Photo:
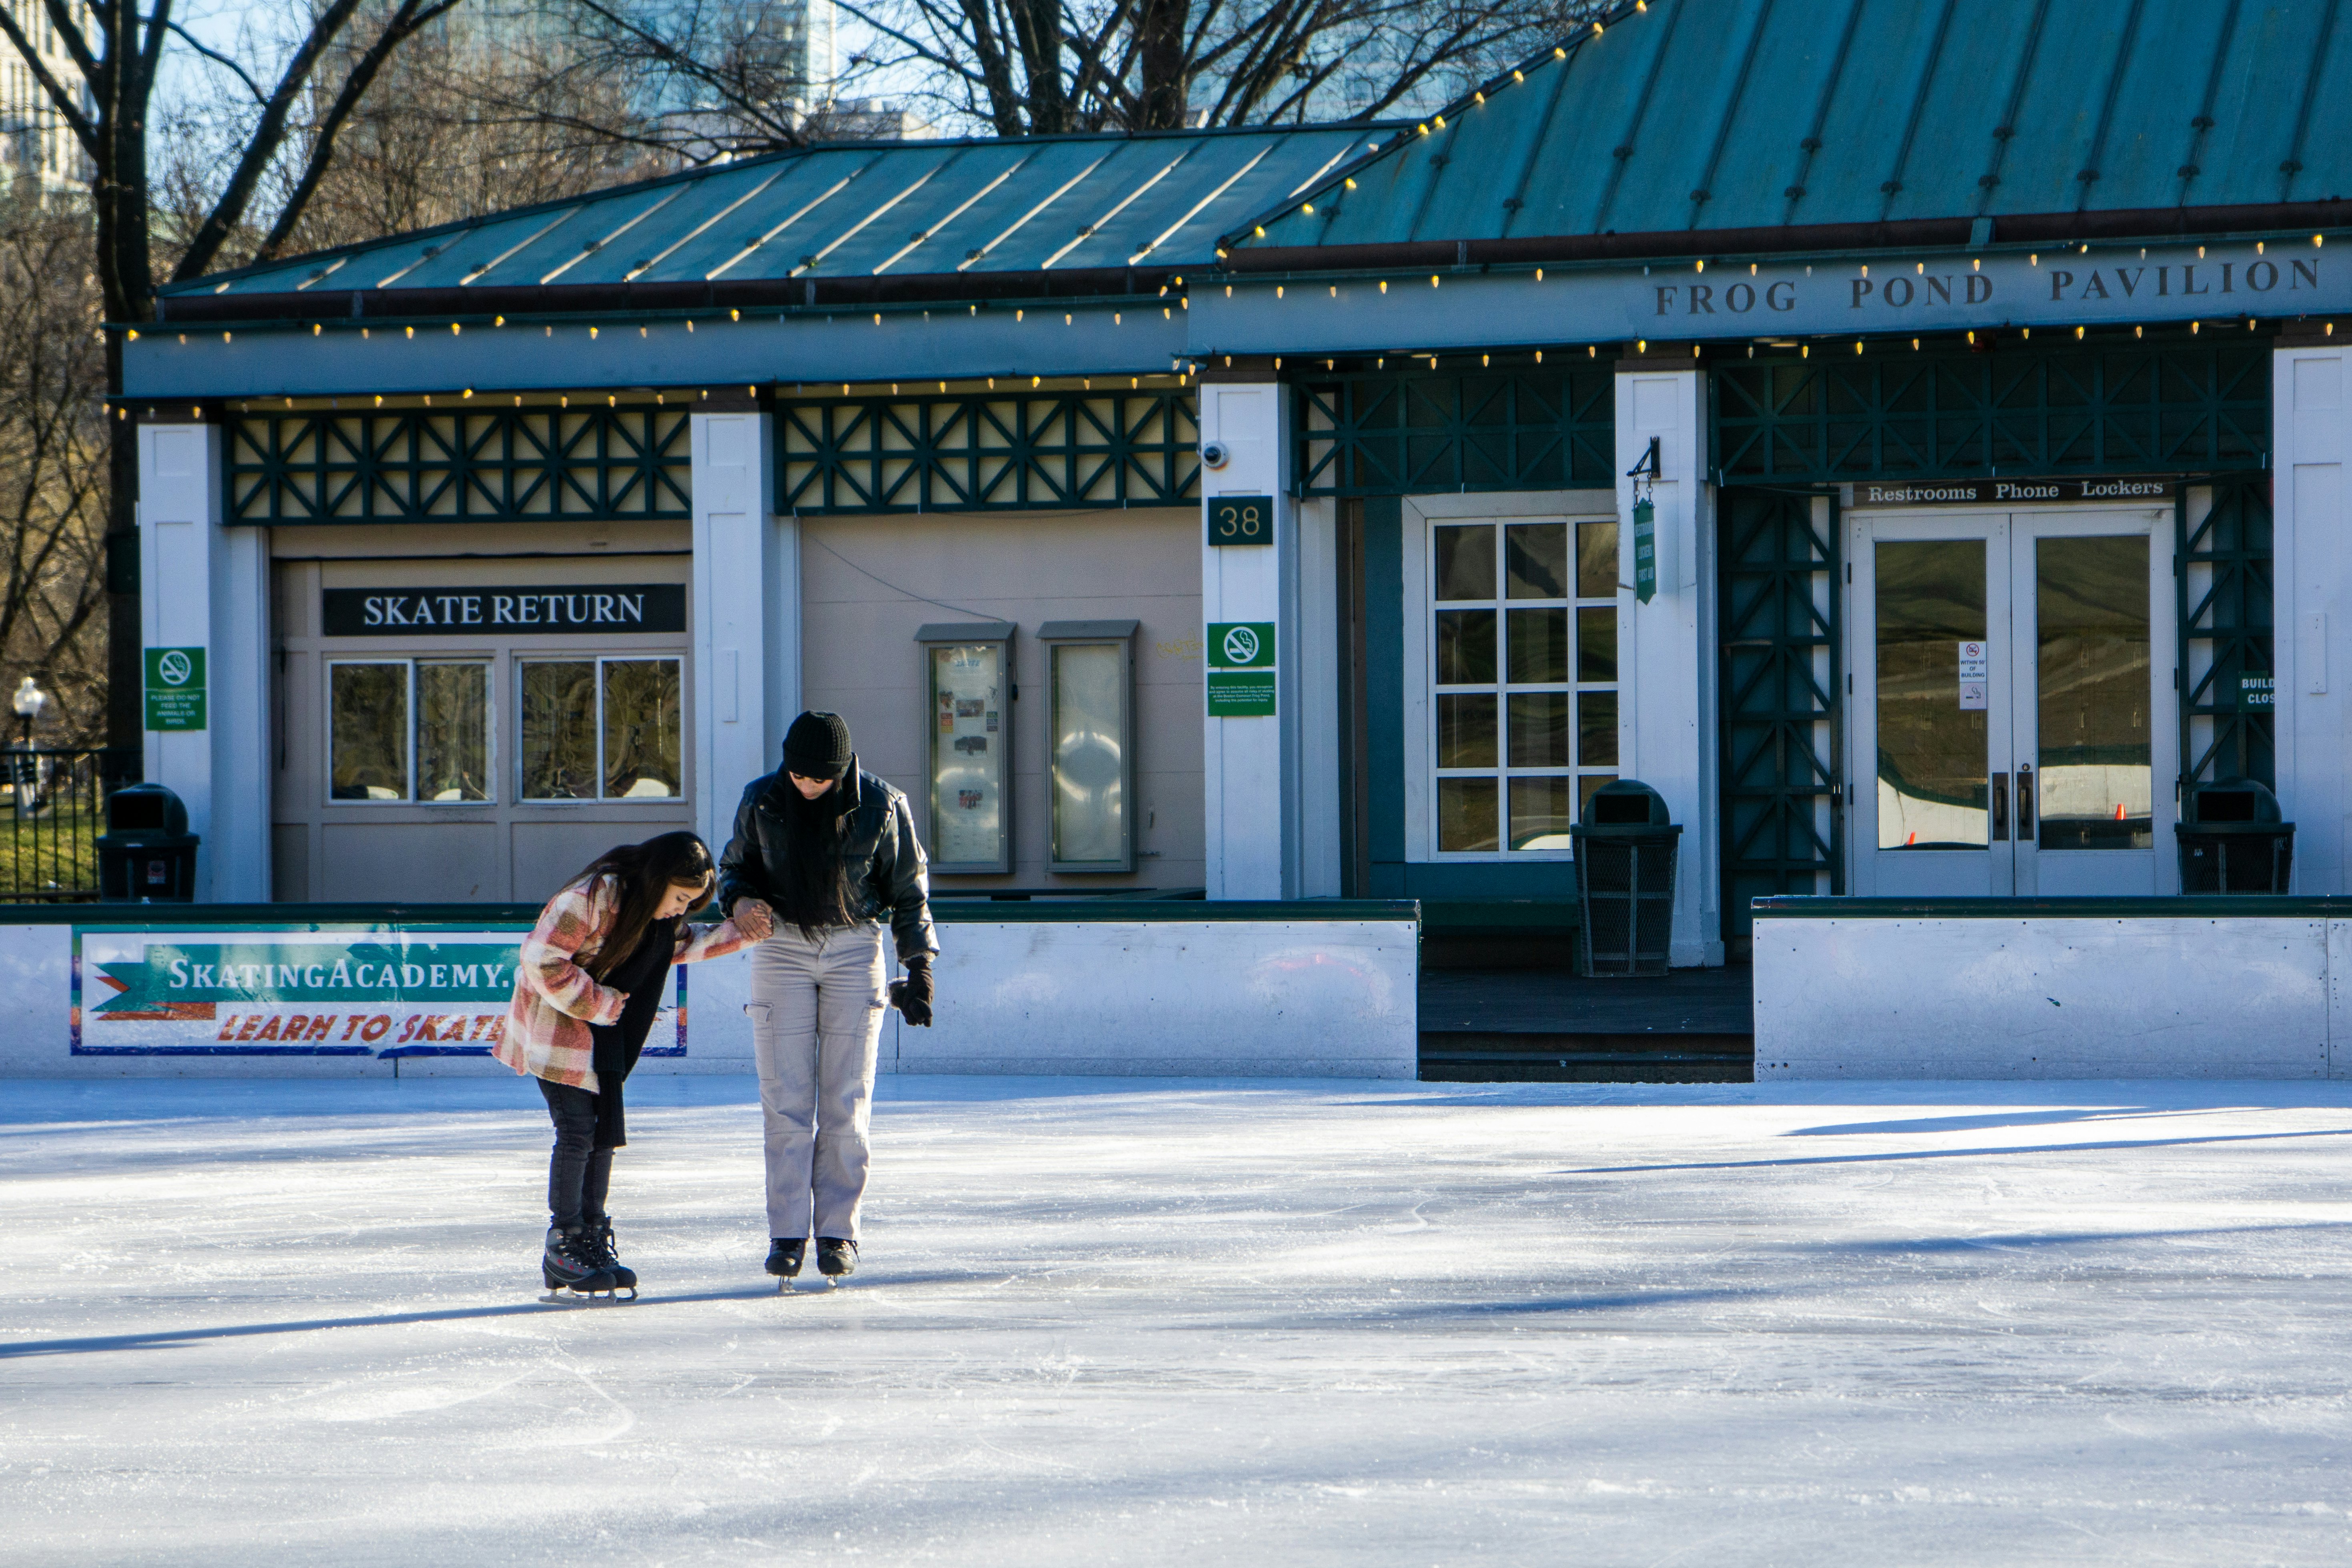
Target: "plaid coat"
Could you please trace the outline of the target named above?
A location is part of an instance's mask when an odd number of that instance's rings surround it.
[[[598,1092],[598,1079],[592,1065],[592,1024],[612,1025],[620,1019],[625,994],[599,984],[579,962],[595,957],[619,910],[618,879],[608,874],[563,889],[548,902],[531,933],[521,942],[514,996],[493,1055],[518,1072]],[[680,922],[673,963],[685,963],[724,956],[753,944],[730,921],[714,927],[695,929]]]

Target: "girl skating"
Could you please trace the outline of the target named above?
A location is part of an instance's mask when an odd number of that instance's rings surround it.
[[[691,832],[675,832],[606,852],[551,899],[520,950],[514,997],[494,1055],[518,1072],[536,1077],[554,1125],[548,1201],[551,1216],[541,1263],[546,1289],[608,1296],[624,1288],[635,1296],[636,1275],[618,1261],[606,1200],[614,1152],[625,1142],[623,1090],[659,1007],[670,965],[727,955],[768,934],[761,911],[697,932],[682,918],[709,895],[715,874],[707,846]]]

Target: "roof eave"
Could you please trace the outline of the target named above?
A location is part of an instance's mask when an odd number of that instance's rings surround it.
[[[922,274],[901,277],[833,277],[688,283],[658,282],[514,287],[462,287],[171,296],[159,300],[159,320],[170,323],[471,321],[497,316],[596,318],[732,310],[817,310],[900,308],[1155,298],[1171,279],[1194,268],[1180,261],[1148,266],[997,273]]]
[[[2315,202],[2022,215],[1979,220],[1963,216],[1877,222],[1492,239],[1437,239],[1371,244],[1276,247],[1247,246],[1229,251],[1222,265],[1226,273],[1298,273],[1430,268],[1464,265],[1507,265],[1851,252],[1875,249],[1954,248],[1975,245],[2054,244],[2327,230],[2352,223],[2352,202],[2332,199]]]

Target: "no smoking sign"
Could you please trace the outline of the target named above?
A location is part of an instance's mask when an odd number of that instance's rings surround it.
[[[1211,668],[1267,668],[1276,665],[1276,623],[1209,623],[1206,642],[1208,664]]]
[[[205,648],[198,647],[149,647],[143,652],[145,728],[150,731],[201,731],[206,729]]]

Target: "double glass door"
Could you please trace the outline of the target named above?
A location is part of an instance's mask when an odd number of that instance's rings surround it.
[[[2038,512],[1853,513],[1847,541],[1853,574],[1850,719],[1856,778],[1849,822],[1855,892],[1888,896],[2151,894],[2171,890],[2178,733],[2174,721],[2171,529],[2168,511],[2082,509]]]

